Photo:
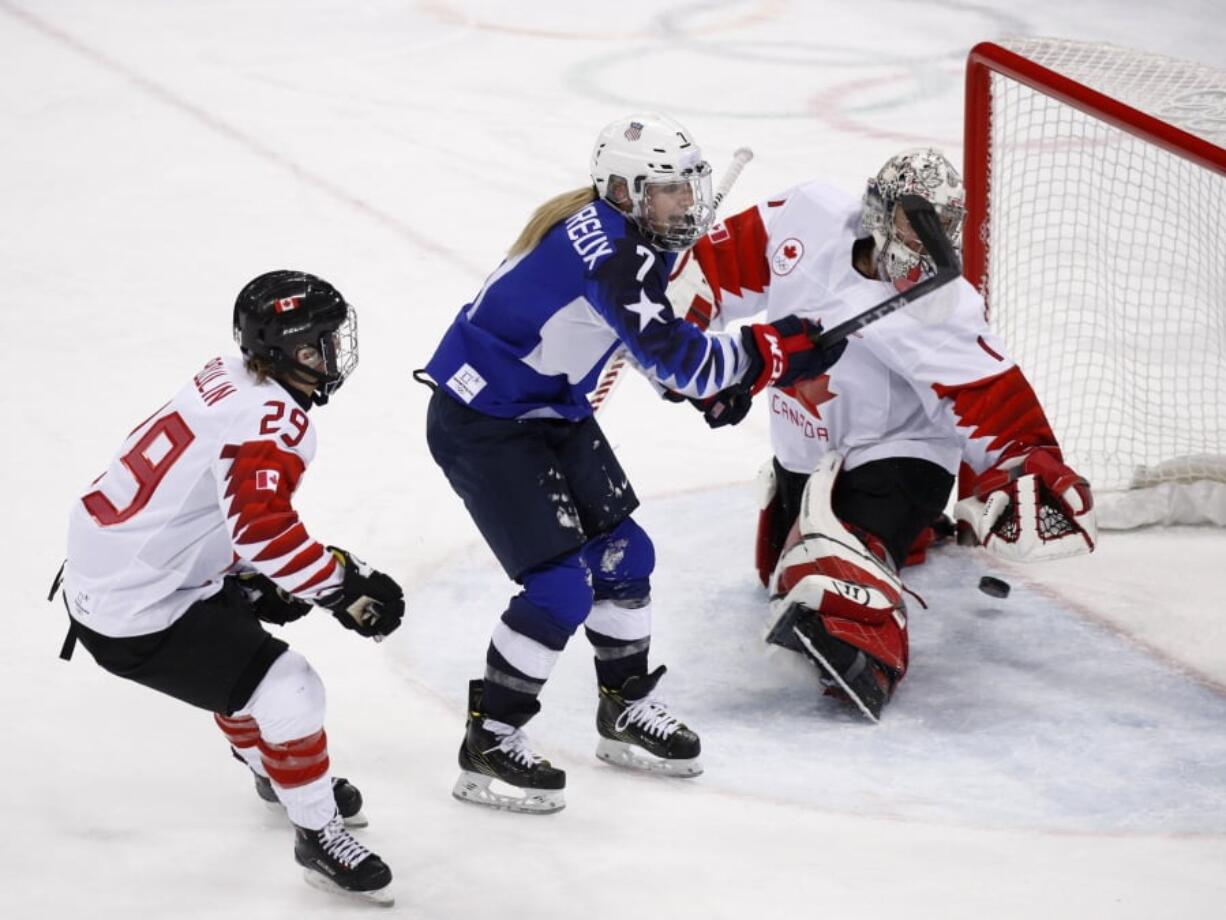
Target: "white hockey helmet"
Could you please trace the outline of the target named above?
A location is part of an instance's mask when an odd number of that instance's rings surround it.
[[[711,170],[693,136],[673,118],[657,113],[641,113],[618,119],[605,127],[598,136],[591,156],[591,176],[598,195],[626,213],[652,243],[664,249],[678,251],[689,248],[709,229],[715,214],[711,184]]]
[[[965,193],[960,174],[942,153],[932,148],[916,148],[901,152],[888,160],[875,177],[868,179],[861,216],[861,232],[872,236],[875,244],[878,273],[881,279],[897,283],[916,282],[934,270],[929,256],[912,234],[908,240],[902,236],[896,222],[895,207],[900,195],[917,194],[931,203],[951,244],[960,252],[962,226],[965,215]]]

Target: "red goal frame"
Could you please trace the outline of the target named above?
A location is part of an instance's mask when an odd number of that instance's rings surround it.
[[[982,42],[972,48],[967,57],[965,92],[963,177],[966,187],[967,221],[963,237],[963,274],[983,295],[990,311],[989,293],[985,284],[990,241],[988,232],[991,149],[991,75],[996,72],[1209,170],[1226,176],[1226,150],[1157,118],[1122,103],[994,43]]]

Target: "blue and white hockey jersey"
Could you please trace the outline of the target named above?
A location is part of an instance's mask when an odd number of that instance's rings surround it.
[[[458,313],[426,367],[430,375],[455,398],[486,415],[508,418],[558,418],[577,421],[593,413],[587,398],[603,367],[620,344],[625,346],[633,362],[657,383],[689,397],[708,397],[742,378],[748,362],[738,335],[705,332],[675,315],[664,293],[676,255],[651,246],[632,222],[605,201],[595,201],[553,227],[533,250],[505,261],[486,281],[477,298]]]

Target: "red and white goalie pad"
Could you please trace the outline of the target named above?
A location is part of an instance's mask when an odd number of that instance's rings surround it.
[[[775,542],[775,535],[780,525],[778,519],[782,514],[781,504],[773,459],[766,461],[759,470],[757,477],[757,488],[759,504],[759,514],[755,544],[755,567],[762,585],[769,586],[771,575],[777,564],[782,547]]]
[[[907,624],[901,579],[889,564],[875,554],[834,515],[829,498],[843,458],[839,453],[829,452],[806,484],[796,528],[771,577],[770,621],[766,640],[791,647],[783,638],[797,605],[818,613],[828,634],[861,650],[894,672],[895,683],[905,674],[908,658]]]
[[[1047,449],[1039,448],[1004,462],[980,476],[971,495],[955,504],[955,517],[969,526],[980,544],[1000,557],[1025,562],[1061,558],[1092,552],[1097,542],[1097,528],[1092,495],[1088,482],[1060,461],[1059,456]]]

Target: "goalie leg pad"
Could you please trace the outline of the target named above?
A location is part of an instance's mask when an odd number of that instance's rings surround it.
[[[796,629],[806,616],[820,617],[822,631],[831,638],[860,650],[889,671],[890,689],[906,672],[909,650],[901,581],[891,565],[879,558],[832,513],[829,496],[842,459],[835,453],[826,457],[805,488],[798,525],[800,539],[783,554],[772,580],[772,621],[766,639],[807,653]]]
[[[785,547],[795,540],[794,526],[799,510],[803,490],[809,478],[807,474],[793,472],[781,466],[777,460],[773,459],[760,467],[757,483],[760,509],[755,547],[755,566],[762,584],[769,587],[770,578]]]
[[[898,681],[907,669],[909,650],[905,605],[902,600],[900,582],[893,583],[839,556],[847,551],[844,544],[817,536],[806,541],[809,551],[826,555],[783,567],[778,585],[783,592],[771,600],[772,610],[778,614],[772,628],[777,637],[807,611],[819,616],[827,633],[834,638],[860,649],[891,670]]]
[[[757,478],[757,485],[759,500],[759,513],[755,544],[755,567],[762,585],[767,586],[782,549],[782,540],[776,540],[776,532],[779,527],[778,520],[781,514],[781,498],[779,497],[773,459],[764,464],[759,470]]]

